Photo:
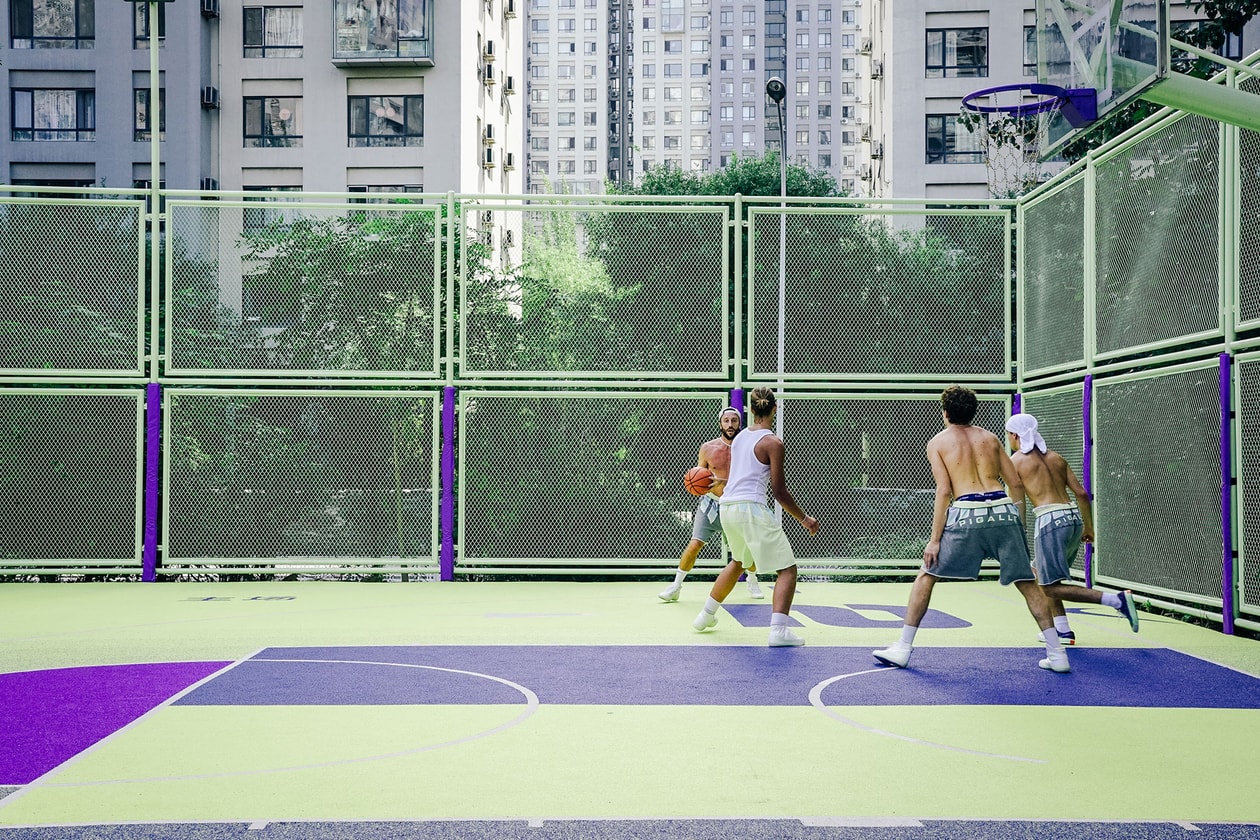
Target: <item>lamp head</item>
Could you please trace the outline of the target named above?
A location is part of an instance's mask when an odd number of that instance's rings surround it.
[[[770,78],[766,84],[766,94],[777,104],[782,103],[786,95],[786,87],[784,81],[780,78],[776,76]]]

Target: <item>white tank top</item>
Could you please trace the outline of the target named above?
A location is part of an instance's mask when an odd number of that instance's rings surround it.
[[[774,433],[769,429],[758,429],[746,428],[737,435],[731,446],[731,458],[729,476],[721,499],[724,504],[740,501],[766,503],[770,469],[768,464],[763,463],[756,457],[755,446],[763,437]]]

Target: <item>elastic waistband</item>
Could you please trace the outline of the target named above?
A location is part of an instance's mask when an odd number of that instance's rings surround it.
[[[1071,503],[1051,503],[1043,505],[1036,506],[1033,511],[1034,516],[1039,517],[1043,515],[1060,511],[1077,511],[1077,506]]]
[[[1003,490],[979,493],[966,494],[955,498],[955,502],[985,502],[998,500],[1007,498],[1007,492]]]
[[[1014,506],[1012,500],[1004,494],[999,497],[983,501],[976,501],[956,500],[949,506],[954,509],[976,509],[995,508],[1008,505]]]
[[[721,506],[726,507],[741,505],[745,505],[768,509],[768,505],[764,503],[751,500],[734,500],[728,501],[724,498],[720,500]]]

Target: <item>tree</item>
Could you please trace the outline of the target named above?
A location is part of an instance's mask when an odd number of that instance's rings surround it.
[[[737,194],[748,196],[776,196],[780,194],[780,166],[778,153],[767,152],[761,157],[733,158],[730,164],[710,173],[699,174],[674,167],[658,166],[648,170],[638,182],[610,186],[610,193],[624,195],[663,195],[732,196]],[[801,164],[788,162],[786,176],[787,194],[791,196],[826,197],[843,195],[833,178],[824,170],[817,170]]]

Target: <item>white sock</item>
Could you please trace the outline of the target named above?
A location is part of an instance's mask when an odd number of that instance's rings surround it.
[[[685,579],[689,571],[680,568],[676,570],[676,574],[673,586],[680,586]]]
[[[1049,654],[1062,653],[1062,647],[1058,635],[1052,629],[1048,628],[1042,632],[1042,636]]]
[[[751,571],[746,571],[746,578],[747,582],[752,583],[757,583],[758,581],[756,573]]]
[[[1066,633],[1071,631],[1067,616],[1054,616],[1054,626],[1056,630],[1061,633]]]
[[[1119,609],[1122,602],[1119,596],[1114,593],[1103,593],[1101,603],[1105,606],[1115,609]]]
[[[706,613],[715,614],[721,603],[711,596],[706,599],[706,602],[703,608]]]
[[[774,612],[771,617],[771,627],[780,626],[785,626],[788,624],[789,618],[786,613],[780,613]]]
[[[901,633],[900,643],[906,646],[913,646],[918,627],[907,625],[903,625]]]

